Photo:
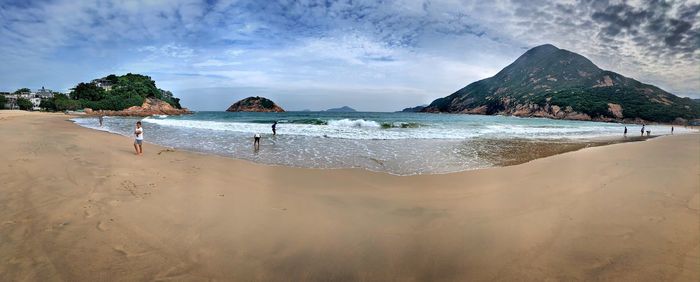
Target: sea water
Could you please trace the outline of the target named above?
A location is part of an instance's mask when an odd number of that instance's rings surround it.
[[[266,164],[316,168],[360,168],[402,175],[451,172],[489,167],[499,164],[498,159],[484,157],[488,151],[499,150],[499,141],[522,140],[537,142],[586,142],[590,140],[604,138],[623,138],[624,124],[496,116],[413,113],[383,113],[361,112],[344,113],[322,112],[249,113],[214,112],[198,112],[192,115],[174,116],[156,116],[144,118],[120,117],[105,117],[103,127],[99,127],[98,119],[93,117],[72,119],[79,125],[132,137],[135,122],[141,119],[145,132],[145,141],[174,148],[238,158]],[[646,127],[653,135],[670,134],[670,126],[652,125]],[[641,125],[628,125],[628,136],[640,136]],[[254,150],[252,136],[258,132],[262,135],[260,150]],[[277,122],[277,135],[272,136],[271,124]],[[675,133],[684,133],[690,130],[676,126]]]

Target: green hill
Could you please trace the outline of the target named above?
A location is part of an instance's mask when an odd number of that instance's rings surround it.
[[[137,74],[128,73],[120,76],[112,74],[108,76],[94,80],[90,82],[82,82],[75,86],[68,95],[57,95],[53,98],[46,101],[44,107],[50,110],[72,110],[84,108],[90,108],[94,110],[106,110],[119,111],[134,106],[141,106],[146,98],[155,98],[164,101],[178,109],[182,108],[177,97],[176,99],[171,92],[157,88],[155,82],[148,76]]]
[[[511,64],[492,77],[474,82],[446,97],[435,100],[421,111],[428,112],[467,113],[472,114],[496,114],[564,119],[615,121],[642,121],[671,122],[679,118],[687,120],[700,117],[700,105],[687,98],[681,98],[649,84],[645,84],[617,73],[600,69],[588,59],[578,54],[547,44],[530,49]]]

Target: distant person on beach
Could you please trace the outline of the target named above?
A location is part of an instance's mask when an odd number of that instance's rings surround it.
[[[141,121],[137,121],[139,122],[136,122],[136,128],[134,132],[134,133],[136,137],[135,138],[134,147],[137,155],[142,155],[143,153],[142,145],[144,132],[143,128],[141,126]]]
[[[102,127],[103,125],[103,117],[101,114],[99,117],[99,126]]]
[[[643,137],[645,129],[645,125],[643,123],[641,130],[641,134]]]
[[[273,135],[276,135],[276,129],[277,121],[275,121],[272,125],[272,129]]]
[[[258,133],[257,132],[254,136],[254,148],[255,150],[259,150],[261,135]]]
[[[671,131],[672,136],[674,132],[674,128],[672,125],[671,130]]]
[[[626,136],[628,131],[627,127],[625,125],[624,130],[624,136]]]

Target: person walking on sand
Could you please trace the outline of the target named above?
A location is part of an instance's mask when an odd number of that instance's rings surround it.
[[[277,121],[275,121],[272,125],[272,129],[273,135],[276,135],[276,129]]]
[[[137,121],[139,122],[136,122],[136,127],[134,132],[135,136],[134,146],[136,153],[136,155],[142,155],[143,153],[142,145],[144,132],[143,128],[141,126],[141,121]]]
[[[257,132],[254,136],[254,148],[256,151],[259,150],[261,135],[258,133]]]

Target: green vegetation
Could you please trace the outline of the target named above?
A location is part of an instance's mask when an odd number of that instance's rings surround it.
[[[141,106],[146,98],[154,98],[162,100],[168,103],[174,107],[180,109],[179,99],[172,96],[171,92],[157,88],[155,82],[148,76],[128,73],[128,74],[120,76],[112,74],[102,78],[112,85],[108,90],[98,86],[93,83],[80,83],[72,89],[68,96],[62,95],[57,95],[53,98],[48,100],[44,103],[47,109],[59,111],[80,109],[81,108],[90,108],[94,110],[122,110],[132,106]]]
[[[7,100],[5,96],[4,95],[0,95],[0,109],[4,109],[5,103],[7,103]]]
[[[671,122],[680,117],[687,120],[697,118],[700,114],[700,105],[695,104],[689,99],[685,99],[674,96],[663,97],[669,102],[664,103],[659,99],[660,102],[654,101],[632,89],[621,87],[608,87],[610,88],[573,89],[552,94],[550,104],[557,105],[562,107],[571,106],[574,110],[585,113],[592,117],[599,116],[610,116],[607,103],[612,103],[621,105],[623,109],[623,116],[626,118],[640,118],[645,120],[661,122]]]
[[[84,83],[80,82],[75,88],[73,88],[69,95],[71,99],[78,100],[99,101],[105,98],[106,94],[105,95],[106,91],[102,88],[92,83]]]
[[[20,110],[31,110],[33,106],[33,104],[27,99],[22,98],[18,98],[17,100],[17,104]]]
[[[18,94],[30,92],[32,91],[28,88],[21,88],[17,90],[12,94]]]
[[[261,101],[261,105],[265,108],[273,108],[274,104],[275,103],[270,100],[265,98],[262,98]]]

